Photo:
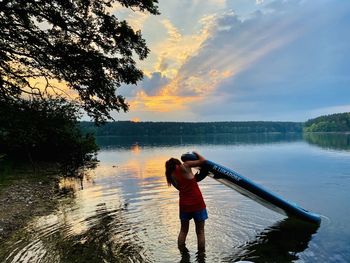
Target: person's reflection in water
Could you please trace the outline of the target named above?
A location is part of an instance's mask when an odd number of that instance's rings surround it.
[[[179,250],[181,254],[181,259],[179,263],[188,263],[192,262],[190,260],[190,254],[188,249],[187,248],[185,249],[180,249],[179,247]]]
[[[190,254],[188,249],[180,249],[181,257],[181,259],[179,263],[189,263],[191,262],[190,258]],[[206,256],[205,251],[198,251],[196,254],[196,260],[195,262],[201,263],[205,263]]]
[[[247,243],[240,247],[236,248],[234,253],[230,256],[224,259],[225,262],[235,262],[239,260],[249,260],[256,263],[263,262],[292,262],[299,259],[297,254],[304,251],[308,246],[309,242],[318,229],[320,225],[313,224],[295,219],[287,218],[268,228],[256,236],[254,240]]]
[[[205,251],[198,251],[196,255],[196,262],[201,263],[205,263],[206,256]]]

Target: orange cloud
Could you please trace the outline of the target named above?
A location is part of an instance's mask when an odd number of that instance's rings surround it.
[[[187,105],[192,102],[196,101],[200,99],[199,97],[189,97],[173,95],[169,95],[163,94],[154,96],[150,96],[143,92],[139,92],[136,97],[132,100],[130,102],[131,111],[145,111],[164,112],[168,112],[173,111],[182,110],[186,109]]]
[[[152,55],[157,57],[157,62],[153,69],[153,71],[161,72],[164,76],[171,78],[175,77],[177,75],[178,71],[185,62],[199,50],[201,45],[210,35],[211,28],[213,27],[215,19],[214,15],[209,15],[204,17],[199,21],[200,29],[192,34],[182,34],[180,30],[172,24],[172,22],[168,19],[163,19],[161,22],[162,26],[167,30],[167,36],[164,40],[157,43],[151,48],[153,54]],[[167,67],[163,66],[167,63]]]

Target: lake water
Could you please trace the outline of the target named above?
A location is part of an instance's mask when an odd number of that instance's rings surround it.
[[[97,138],[101,148],[98,156],[100,160],[99,166],[82,180],[72,179],[63,179],[60,184],[62,193],[57,211],[49,216],[36,218],[0,248],[0,262],[235,262],[241,260],[256,262],[350,262],[350,190],[350,135],[327,135],[317,134],[304,136],[300,134],[289,135],[261,134],[256,135],[137,138],[117,138],[109,137]],[[286,218],[271,211],[210,178],[206,178],[200,185],[210,217],[206,222],[206,255],[197,255],[194,225],[192,221],[187,243],[189,254],[180,254],[176,242],[179,229],[178,208],[178,191],[167,187],[164,175],[164,162],[171,157],[179,157],[183,152],[195,150],[211,160],[236,171],[281,196],[323,216],[319,227]]]

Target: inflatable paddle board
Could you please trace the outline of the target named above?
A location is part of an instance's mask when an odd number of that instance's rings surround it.
[[[257,184],[234,171],[208,160],[207,160],[202,167],[200,172],[197,176],[203,179],[203,173],[232,188],[244,195],[270,209],[288,217],[294,217],[314,223],[320,224],[322,218],[317,214],[313,213],[306,210],[294,203],[289,202]],[[181,156],[181,160],[184,161],[198,160],[198,157],[193,153],[186,153]]]

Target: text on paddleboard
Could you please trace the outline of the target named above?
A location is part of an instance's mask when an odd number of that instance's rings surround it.
[[[213,166],[213,170],[218,171],[216,172],[222,173],[231,177],[237,181],[239,181],[242,179],[239,176],[234,173],[223,168],[219,166],[215,165]]]

